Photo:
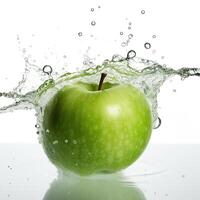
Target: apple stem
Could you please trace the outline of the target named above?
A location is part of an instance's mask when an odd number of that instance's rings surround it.
[[[101,90],[102,88],[103,82],[105,78],[107,75],[106,73],[101,73],[101,76],[98,88],[98,90]]]

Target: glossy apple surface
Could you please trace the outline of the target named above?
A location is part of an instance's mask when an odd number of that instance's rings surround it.
[[[46,105],[43,116],[43,145],[46,153],[50,160],[59,168],[63,170],[69,170],[81,175],[88,175],[101,172],[106,172],[111,173],[125,168],[134,162],[141,154],[144,150],[150,138],[152,127],[152,118],[149,105],[144,95],[137,89],[131,85],[115,85],[108,83],[103,84],[102,90],[97,90],[98,85],[86,83],[78,83],[65,86],[57,92],[51,100]]]

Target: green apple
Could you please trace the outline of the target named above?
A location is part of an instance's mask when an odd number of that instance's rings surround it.
[[[45,152],[51,161],[59,168],[63,170],[69,170],[80,175],[87,175],[104,172],[111,173],[125,168],[134,162],[141,154],[144,150],[150,138],[152,127],[152,117],[149,105],[143,93],[131,85],[127,84],[112,84],[108,82],[102,83],[105,76],[103,73],[99,84],[79,82],[71,85],[67,85],[60,89],[50,100],[45,107],[43,115],[43,144]]]

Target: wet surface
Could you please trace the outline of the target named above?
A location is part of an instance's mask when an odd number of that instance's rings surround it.
[[[0,199],[7,200],[5,199],[21,200],[25,199],[34,200],[63,200],[68,199],[73,200],[119,200],[129,200],[164,200],[162,199],[177,200],[179,199],[184,200],[189,199],[196,200],[200,200],[200,156],[200,145],[156,145],[150,144],[142,156],[137,162],[121,173],[110,175],[98,175],[90,177],[81,178],[67,173],[64,175],[58,175],[56,168],[49,162],[44,153],[42,147],[38,144],[0,144]]]

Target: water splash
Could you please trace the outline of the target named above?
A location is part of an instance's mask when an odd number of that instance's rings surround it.
[[[106,60],[100,65],[94,66],[94,65],[85,69],[73,72],[67,72],[61,75],[57,78],[54,76],[52,67],[49,65],[45,65],[42,69],[38,69],[38,67],[33,67],[32,63],[29,67],[38,72],[38,76],[44,77],[44,74],[48,75],[45,80],[42,78],[40,79],[41,83],[37,89],[30,90],[24,94],[22,94],[23,88],[27,88],[26,85],[31,83],[25,78],[21,81],[20,85],[11,92],[6,93],[1,91],[0,97],[10,98],[14,100],[13,104],[4,106],[0,108],[0,113],[5,112],[9,112],[18,109],[34,109],[37,111],[38,121],[39,126],[42,122],[41,115],[46,104],[53,95],[66,84],[72,84],[77,81],[80,81],[97,83],[102,72],[107,73],[107,81],[112,83],[127,84],[132,84],[144,93],[150,105],[152,113],[153,119],[153,127],[158,128],[161,124],[161,120],[158,116],[157,109],[158,106],[157,99],[158,94],[163,83],[169,78],[176,75],[180,76],[182,80],[191,76],[200,76],[200,68],[183,68],[176,70],[146,59],[137,58],[135,50],[130,50],[125,58],[119,55],[114,55],[111,60]]]

